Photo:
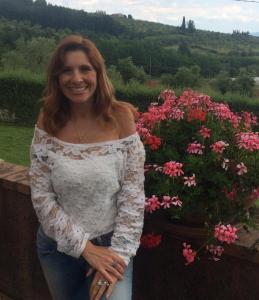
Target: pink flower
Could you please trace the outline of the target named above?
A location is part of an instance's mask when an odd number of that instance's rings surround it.
[[[150,134],[149,130],[147,128],[143,127],[143,125],[139,123],[136,125],[137,132],[138,132],[140,136],[144,137],[148,135],[149,134]]]
[[[256,133],[250,132],[242,132],[238,134],[237,133],[238,146],[240,149],[243,148],[251,152],[258,150],[259,150],[259,134],[257,131]]]
[[[210,138],[210,132],[212,131],[203,125],[200,130],[201,131],[199,131],[202,136],[204,139],[209,138]]]
[[[247,168],[242,161],[241,163],[237,165],[238,172],[237,173],[238,175],[242,175],[246,173],[247,173]]]
[[[163,203],[162,201],[161,205],[164,209],[169,208],[172,204],[173,201],[171,197],[169,196],[163,196]]]
[[[187,187],[196,186],[195,174],[192,175],[194,176],[188,177],[184,177],[184,185],[185,185],[189,186]]]
[[[231,123],[234,128],[237,128],[239,124],[241,118],[236,114],[232,112],[227,104],[219,103],[216,102],[212,103],[210,108],[209,110],[215,115],[217,119],[223,121],[223,120],[227,120]]]
[[[157,150],[161,144],[161,140],[160,138],[150,134],[146,136],[144,142],[144,144],[147,144],[151,146],[149,147],[153,150]]]
[[[212,151],[214,151],[216,153],[223,153],[223,152],[228,145],[229,147],[229,144],[224,142],[225,141],[219,141],[215,142],[215,143],[211,145]]]
[[[188,243],[183,243],[183,248],[184,246],[182,253],[186,261],[186,265],[188,265],[193,262],[194,262],[197,252],[191,249],[191,245],[186,244]]]
[[[174,102],[176,98],[175,93],[175,92],[169,89],[165,89],[167,90],[162,91],[159,96],[159,98],[162,98],[165,102],[170,101]]]
[[[148,234],[142,235],[141,240],[140,238],[140,243],[142,247],[147,248],[152,248],[157,247],[161,242],[162,235],[156,235],[152,233],[150,233]]]
[[[201,155],[203,154],[203,150],[205,147],[196,141],[193,143],[188,144],[187,152],[191,154],[196,154]]]
[[[229,192],[228,191],[225,187],[223,190],[224,191],[226,198],[227,198],[232,201],[233,201],[235,200],[237,195],[237,191],[236,187],[232,187],[234,188]]]
[[[206,246],[206,250],[212,255],[212,259],[215,261],[221,260],[219,258],[222,254],[224,252],[224,248],[222,246],[210,244]]]
[[[214,237],[216,237],[219,241],[228,243],[229,244],[234,243],[237,238],[236,231],[237,233],[237,228],[233,227],[229,224],[227,225],[219,224],[215,226],[214,231]]]
[[[152,165],[150,164],[148,164],[144,166],[144,173],[150,172],[149,171],[152,169]]]
[[[184,115],[184,111],[178,108],[172,108],[170,112],[169,117],[172,119],[176,119],[174,120],[181,121],[179,120],[183,119]]]
[[[191,122],[193,120],[200,120],[201,122],[205,122],[206,120],[206,112],[204,111],[200,108],[193,108],[188,111],[188,122]]]
[[[253,115],[249,112],[242,112],[242,116],[244,123],[245,129],[248,129],[248,131],[251,127],[251,125],[257,125],[257,117],[255,116],[251,116]]]
[[[145,203],[145,210],[150,213],[152,213],[158,209],[160,208],[160,203],[158,199],[159,198],[154,195],[152,197],[147,199]]]
[[[175,177],[180,176],[184,173],[182,169],[183,164],[178,162],[173,161],[169,161],[164,164],[163,172],[171,177]]]
[[[182,202],[178,196],[174,196],[173,198],[172,196],[172,203],[174,206],[178,206],[181,207],[182,206]]]
[[[228,170],[229,166],[229,159],[225,158],[224,158],[222,163],[222,167],[224,170]]]

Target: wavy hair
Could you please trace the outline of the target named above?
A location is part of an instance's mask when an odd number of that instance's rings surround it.
[[[64,64],[64,60],[65,54],[69,51],[81,50],[85,53],[96,72],[97,76],[97,85],[93,100],[94,106],[94,112],[97,116],[101,116],[105,123],[109,122],[113,123],[115,120],[113,114],[114,108],[118,106],[127,106],[134,114],[134,107],[124,102],[118,101],[115,98],[113,86],[108,78],[103,57],[93,42],[86,38],[78,35],[70,35],[61,40],[53,54],[48,67],[47,78],[47,85],[43,97],[42,120],[44,129],[51,135],[55,135],[66,123],[71,116],[69,101],[62,93],[59,87],[59,75],[61,74]]]

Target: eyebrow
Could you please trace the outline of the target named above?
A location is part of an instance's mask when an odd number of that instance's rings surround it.
[[[78,68],[83,67],[88,67],[94,69],[92,68],[94,67],[89,64],[82,64],[78,66],[75,67],[80,67]],[[72,68],[75,66],[66,65],[64,65],[63,68]]]

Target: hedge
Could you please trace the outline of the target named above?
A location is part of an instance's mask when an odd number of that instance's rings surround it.
[[[12,72],[0,72],[0,110],[7,109],[10,115],[15,114],[15,122],[20,124],[27,125],[31,125],[35,123],[40,106],[40,100],[42,93],[44,89],[45,83],[43,76],[38,75],[34,75],[26,71]]]
[[[39,101],[42,95],[46,83],[44,76],[30,73],[26,71],[14,72],[0,72],[0,110],[8,110],[10,114],[14,114],[16,123],[30,126],[34,124],[41,105]],[[158,101],[156,100],[160,92],[160,87],[147,87],[136,82],[132,82],[126,85],[123,85],[115,82],[114,84],[116,92],[116,97],[121,100],[129,101],[136,106],[142,111],[146,110],[150,102]],[[228,102],[234,111],[238,111],[245,110],[254,112],[259,118],[259,103],[255,100],[249,98],[245,99],[241,96],[232,94],[224,96],[224,97],[217,93],[213,94],[210,94],[214,100]],[[181,91],[177,89],[176,94],[179,95]]]

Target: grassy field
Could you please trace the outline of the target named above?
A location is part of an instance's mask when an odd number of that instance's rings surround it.
[[[24,127],[12,125],[13,124],[0,123],[0,159],[9,162],[26,166],[29,166],[30,162],[29,157],[29,149],[31,142],[33,134],[33,128]]]

